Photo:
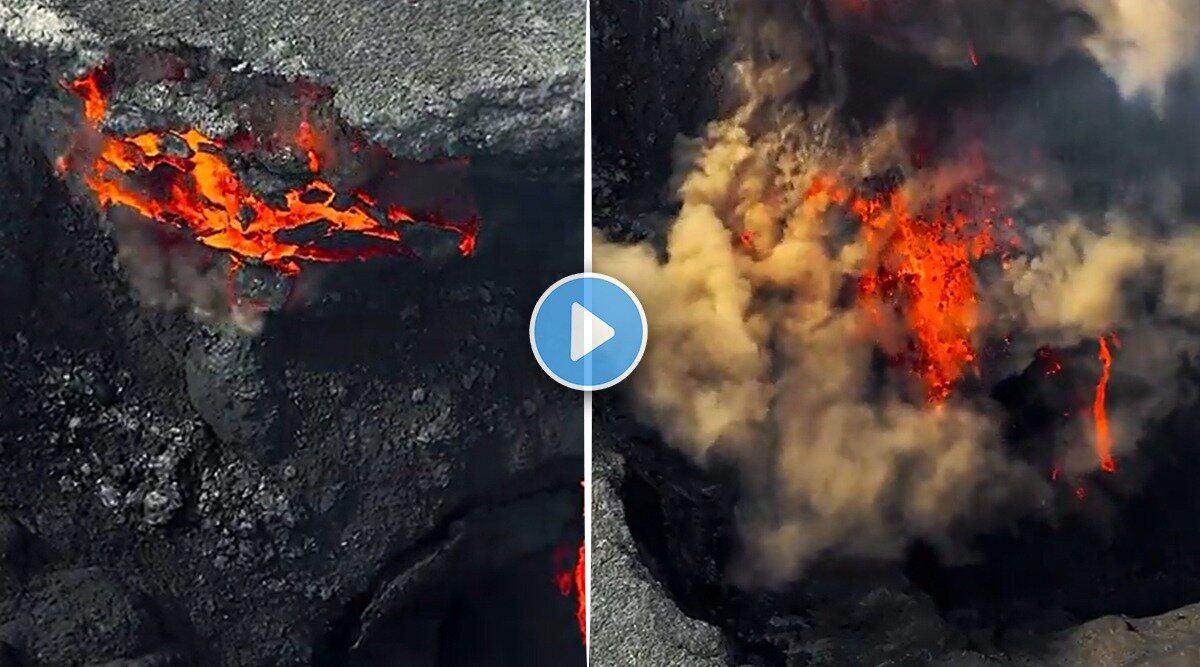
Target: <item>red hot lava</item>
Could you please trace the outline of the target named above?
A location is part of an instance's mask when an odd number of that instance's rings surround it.
[[[1112,441],[1106,405],[1108,384],[1110,380],[1113,357],[1109,345],[1110,338],[1114,347],[1119,347],[1119,340],[1114,333],[1107,337],[1102,335],[1099,339],[1099,351],[1098,355],[1102,365],[1101,376],[1097,383],[1093,405],[1093,417],[1095,421],[1096,439],[1096,450],[1103,472],[1116,472],[1116,463],[1112,453]]]
[[[103,207],[126,206],[158,222],[191,232],[196,240],[211,248],[232,253],[235,268],[245,259],[256,260],[290,276],[300,271],[302,261],[329,262],[412,253],[402,242],[403,225],[421,222],[458,234],[460,251],[467,256],[474,250],[478,219],[450,220],[431,212],[415,212],[394,204],[379,210],[373,198],[359,192],[349,203],[334,204],[338,196],[330,182],[315,176],[305,184],[285,192],[283,204],[275,204],[252,192],[241,180],[223,154],[227,143],[194,129],[145,131],[126,135],[107,134],[100,126],[107,110],[107,68],[99,67],[63,85],[83,101],[87,130],[99,138],[99,147],[84,158],[76,146],[58,161],[59,171],[78,170]],[[320,152],[322,140],[304,112],[294,139],[313,173],[323,167]],[[280,234],[301,228],[316,229],[324,225],[316,240],[288,241]],[[332,247],[319,242],[350,235],[360,242],[351,247]]]
[[[990,216],[972,216],[945,201],[929,216],[913,210],[903,189],[897,187],[867,197],[827,176],[815,178],[806,194],[810,198],[821,196],[844,207],[860,221],[860,235],[868,247],[868,260],[858,286],[858,304],[874,327],[882,327],[890,315],[904,322],[909,339],[906,348],[894,356],[923,381],[927,401],[934,405],[944,402],[960,379],[977,361],[974,332],[978,317],[978,298],[973,263],[985,256],[998,255],[1003,261],[1009,245],[1016,246],[1015,236],[1007,244],[999,242],[997,220]],[[1095,447],[1102,471],[1113,473],[1116,469],[1106,403],[1112,363],[1112,347],[1120,347],[1115,335],[1100,337],[1098,350],[1103,369],[1096,386],[1092,408],[1096,437]],[[1058,374],[1064,366],[1056,351],[1045,345],[1036,354],[1045,375]],[[740,237],[744,246],[752,239],[744,234]],[[999,221],[1011,227],[1011,219],[1004,218]],[[1056,466],[1051,478],[1060,476]]]
[[[1102,336],[1098,339],[1098,358],[1101,363],[1101,372],[1096,384],[1092,401],[1091,415],[1093,420],[1095,436],[1094,448],[1102,471],[1108,473],[1115,473],[1118,465],[1112,452],[1113,442],[1107,410],[1107,397],[1113,359],[1113,348],[1120,348],[1120,339],[1113,333]],[[1061,360],[1053,349],[1047,345],[1038,350],[1037,355],[1042,364],[1043,372],[1047,375],[1058,374],[1063,368]],[[1061,473],[1059,465],[1053,465],[1050,475],[1051,481],[1057,481]],[[1080,501],[1085,497],[1085,490],[1080,486],[1075,492]],[[1071,412],[1067,411],[1063,416],[1070,416]]]
[[[575,596],[576,600],[576,617],[581,637],[587,643],[587,622],[586,547],[585,543],[581,542],[576,552],[573,547],[561,547],[556,551],[555,556],[556,567],[555,582],[560,592],[564,597]]]
[[[1003,254],[991,217],[974,217],[946,202],[928,216],[913,210],[903,189],[887,190],[868,197],[843,186],[830,177],[820,177],[811,184],[808,197],[823,195],[847,208],[861,222],[861,235],[868,248],[868,263],[858,285],[859,305],[873,322],[880,325],[890,313],[895,313],[907,327],[910,337],[907,349],[896,355],[923,381],[927,400],[934,404],[943,403],[966,371],[976,363],[977,354],[973,337],[978,317],[978,298],[972,263],[988,254]]]

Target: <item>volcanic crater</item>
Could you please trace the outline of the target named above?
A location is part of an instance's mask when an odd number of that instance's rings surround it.
[[[912,375],[913,401],[934,409],[963,395],[987,407],[999,426],[1004,453],[1045,478],[1047,492],[1017,517],[986,528],[950,526],[947,534],[914,539],[886,558],[827,551],[812,559],[797,578],[765,587],[746,582],[747,534],[744,520],[764,494],[751,487],[761,473],[738,463],[737,446],[706,450],[703,466],[672,444],[671,429],[654,424],[655,394],[642,401],[636,389],[597,400],[597,541],[593,579],[593,657],[598,664],[713,665],[1168,665],[1200,661],[1199,591],[1193,513],[1200,494],[1195,484],[1196,368],[1195,352],[1179,352],[1176,365],[1151,380],[1121,363],[1157,342],[1144,331],[1102,330],[1090,340],[1048,340],[1032,345],[1004,335],[981,338],[963,318],[962,342],[946,348],[946,327],[932,349],[919,333],[920,313],[907,313],[915,337],[895,349],[880,345],[872,362],[879,378]],[[898,110],[916,119],[911,164],[937,160],[937,151],[960,149],[963,127],[993,136],[1020,130],[1038,150],[1021,154],[1034,173],[1039,159],[1055,163],[1063,180],[1053,184],[1065,209],[1102,217],[1129,193],[1124,182],[1168,172],[1176,185],[1167,218],[1196,219],[1197,165],[1177,143],[1196,145],[1184,119],[1195,104],[1191,79],[1179,76],[1164,108],[1130,101],[1089,56],[1050,46],[1030,60],[1005,53],[1003,25],[973,26],[978,42],[938,38],[937,46],[907,44],[899,38],[921,33],[899,19],[876,30],[861,16],[839,22],[848,2],[760,3],[804,27],[809,63],[816,75],[793,98],[796,105],[834,103],[838,124],[867,132]],[[679,137],[703,137],[709,121],[744,117],[750,130],[772,122],[731,112],[732,46],[747,33],[734,2],[653,3],[638,11],[604,1],[593,3],[596,64],[599,114],[609,120],[596,124],[596,227],[609,242],[653,244],[662,258],[679,205],[680,171],[697,150]],[[987,220],[998,249],[990,259],[970,255],[980,231],[926,239],[888,259],[907,224],[891,203],[879,273],[854,276],[838,308],[868,297],[885,308],[919,309],[919,290],[942,297],[988,272],[1001,272],[1028,251],[1023,225],[1045,212],[1031,208],[978,206],[972,212],[951,205],[948,219]],[[835,187],[853,228],[866,228],[889,195],[889,178]],[[1149,411],[1133,446],[1109,420],[1157,390],[1172,395],[1169,405]],[[1149,271],[1124,287],[1122,298],[1159,313],[1163,276]],[[958,245],[965,274],[902,268],[938,255],[943,241]],[[1047,1],[1045,32],[1091,30],[1084,13],[1058,14]],[[1067,446],[1092,456],[1085,472],[1068,472],[1060,455]],[[730,247],[754,256],[756,236],[730,228]],[[638,627],[625,617],[650,609],[661,619],[653,628]],[[922,213],[912,224],[917,239],[942,219]],[[665,73],[651,86],[628,73],[647,69]],[[1161,200],[1143,207],[1148,224],[1159,224]],[[930,350],[958,350],[957,362],[929,356]],[[888,11],[913,14],[913,3],[889,3]],[[986,127],[996,118],[1018,120],[1002,130]],[[769,38],[754,57],[771,58]],[[963,51],[945,56],[945,43]]]

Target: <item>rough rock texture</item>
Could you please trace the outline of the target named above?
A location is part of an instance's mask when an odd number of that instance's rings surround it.
[[[1169,667],[1200,664],[1200,605],[1192,605],[1159,616],[1138,619],[1110,616],[1093,620],[1069,631],[1054,643],[1053,663],[1065,667]]]
[[[731,2],[727,0],[650,0],[634,3],[615,0],[592,1],[592,38],[594,55],[592,66],[594,91],[606,91],[593,97],[595,121],[593,127],[595,206],[598,216],[608,217],[608,210],[616,206],[626,213],[636,207],[655,207],[669,172],[677,140],[693,136],[716,113],[721,76],[717,63],[721,60]],[[643,74],[654,72],[652,86]]]
[[[389,2],[374,0],[300,2],[269,0],[174,1],[168,0],[7,0],[0,7],[4,33],[17,40],[50,43],[96,57],[111,45],[128,42],[159,45],[184,44],[209,49],[264,73],[311,78],[336,89],[335,103],[350,122],[401,156],[422,157],[441,155],[551,156],[568,165],[582,155],[585,3],[581,0],[547,0],[540,2]]]
[[[28,616],[22,620],[25,627],[24,636],[13,643],[35,665],[94,665],[117,659],[152,658],[165,661],[171,659],[170,640],[161,626],[160,611],[152,607],[142,594],[96,570],[77,570],[55,573],[46,577],[31,588]]]
[[[272,432],[280,422],[278,388],[272,386],[258,355],[259,342],[253,338],[232,332],[200,330],[192,338],[185,364],[185,374],[188,396],[192,405],[221,441],[233,445],[257,445],[279,436]],[[272,378],[277,384],[280,378]]]
[[[625,520],[625,514],[618,488],[624,472],[619,456],[609,451],[596,452],[593,462],[591,629],[594,636],[590,646],[592,664],[601,667],[631,665],[643,665],[691,667],[720,667],[726,664],[724,643],[719,631],[714,627],[684,615],[641,561]]]

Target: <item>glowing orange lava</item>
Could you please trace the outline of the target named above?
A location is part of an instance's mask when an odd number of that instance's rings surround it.
[[[459,248],[465,256],[473,251],[478,219],[449,220],[433,213],[413,212],[393,203],[380,212],[374,199],[359,193],[351,202],[334,205],[338,195],[330,182],[314,176],[308,183],[285,192],[282,204],[270,203],[244,185],[224,155],[225,141],[207,136],[196,129],[148,131],[125,135],[106,134],[100,126],[107,110],[106,68],[101,67],[63,85],[82,99],[88,130],[99,138],[99,149],[82,150],[76,145],[58,161],[59,171],[78,170],[102,207],[125,206],[152,219],[190,232],[201,244],[232,253],[235,267],[244,259],[254,259],[289,275],[298,273],[302,261],[329,262],[411,253],[401,242],[403,225],[420,221],[459,234]],[[304,111],[295,139],[307,156],[309,169],[318,173],[323,165],[318,151],[321,141]],[[312,230],[312,240],[286,240],[287,231]],[[321,244],[337,237],[357,240],[353,246]]]
[[[975,364],[977,355],[972,338],[978,315],[978,300],[972,262],[999,250],[991,218],[976,218],[946,203],[931,215],[923,215],[910,209],[910,202],[902,189],[891,189],[867,198],[829,178],[817,178],[810,187],[808,196],[824,195],[844,206],[861,222],[861,235],[868,248],[867,264],[858,284],[859,305],[874,324],[882,324],[893,311],[904,321],[910,336],[907,349],[896,355],[922,379],[929,403],[942,403],[965,372]]]
[[[1096,438],[1096,451],[1099,458],[1102,470],[1110,473],[1116,471],[1116,463],[1112,453],[1112,441],[1106,406],[1107,390],[1111,375],[1112,353],[1109,347],[1108,337],[1102,335],[1099,339],[1099,351],[1098,355],[1102,365],[1101,376],[1097,383],[1093,405],[1093,414],[1095,422]],[[1119,347],[1119,342],[1114,333],[1111,337],[1114,347]]]
[[[576,554],[571,547],[560,548],[555,555],[556,566],[555,582],[561,594],[566,597],[574,595],[576,599],[576,617],[581,637],[586,644],[587,638],[586,614],[587,610],[586,563],[586,550],[585,543],[581,542]],[[571,560],[575,560],[573,566],[569,564]]]

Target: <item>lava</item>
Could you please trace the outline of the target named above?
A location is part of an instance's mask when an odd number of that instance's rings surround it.
[[[460,251],[467,256],[474,250],[478,221],[474,215],[464,220],[449,220],[433,212],[416,212],[392,203],[380,211],[374,198],[361,194],[342,199],[328,181],[317,177],[284,193],[282,202],[272,203],[248,189],[225,157],[226,142],[193,129],[147,131],[125,135],[108,134],[101,127],[107,108],[107,67],[102,66],[62,85],[82,99],[87,129],[99,137],[99,148],[85,157],[68,154],[58,161],[60,172],[75,166],[103,209],[123,205],[153,220],[190,232],[197,241],[211,248],[232,253],[234,268],[247,259],[264,263],[289,276],[300,272],[302,261],[331,262],[412,253],[402,242],[402,226],[420,221],[458,234]],[[309,168],[316,174],[323,166],[318,148],[322,142],[304,111],[294,140],[306,155]],[[355,245],[320,243],[351,236],[358,241]],[[288,234],[308,236],[309,240],[288,240]],[[83,153],[76,144],[69,153]]]
[[[586,566],[586,543],[581,542],[576,553],[572,553],[574,548],[569,547],[561,548],[555,553],[556,568],[555,581],[561,594],[566,597],[574,595],[576,599],[576,617],[581,637],[586,644],[587,638],[586,613],[587,609]],[[573,558],[574,566],[567,565]]]
[[[957,382],[976,361],[977,354],[972,337],[978,317],[978,298],[972,262],[999,250],[991,217],[974,217],[946,202],[929,216],[911,211],[909,199],[901,188],[895,188],[865,197],[827,177],[816,178],[808,191],[809,197],[824,195],[847,208],[861,222],[861,235],[868,249],[868,262],[858,284],[859,305],[874,323],[881,324],[890,310],[899,313],[911,336],[907,349],[896,357],[905,363],[923,380],[927,400],[935,405],[946,400]]]
[[[1112,441],[1106,405],[1107,390],[1110,379],[1113,356],[1108,343],[1110,337],[1114,347],[1119,347],[1119,340],[1114,334],[1109,337],[1103,336],[1099,337],[1099,349],[1098,356],[1102,365],[1101,375],[1097,383],[1093,405],[1093,415],[1095,422],[1096,439],[1095,446],[1102,470],[1106,472],[1116,472],[1116,463],[1112,453]]]

